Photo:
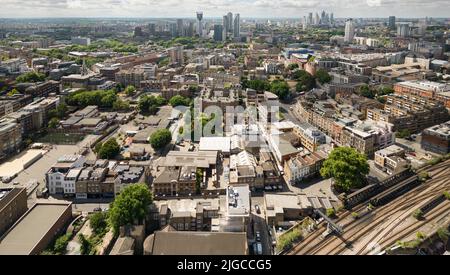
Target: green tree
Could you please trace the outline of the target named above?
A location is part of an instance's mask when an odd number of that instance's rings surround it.
[[[190,99],[188,98],[186,98],[180,95],[176,95],[169,100],[169,104],[174,107],[179,106],[189,106],[190,102]]]
[[[135,94],[136,90],[136,88],[134,86],[130,85],[126,87],[124,92],[126,92],[124,93],[128,96],[133,96]]]
[[[28,72],[17,77],[16,80],[17,83],[40,82],[44,81],[46,77],[45,75],[37,72],[32,71],[34,72]]]
[[[359,90],[361,96],[362,96],[373,99],[375,96],[375,94],[371,88],[367,85],[362,85]]]
[[[271,83],[270,92],[274,93],[275,94],[281,99],[285,99],[289,97],[290,95],[290,90],[289,85],[284,81],[276,80]]]
[[[103,145],[101,142],[99,142],[95,145],[94,152],[98,154],[100,151]]]
[[[246,89],[247,87],[258,91],[266,91],[270,90],[271,86],[269,82],[268,81],[256,79],[256,80],[243,81],[245,82]]]
[[[68,108],[66,104],[64,103],[62,103],[57,106],[56,111],[57,116],[59,119],[63,119],[65,116],[68,110]]]
[[[340,147],[333,150],[325,161],[321,170],[320,171],[321,175],[326,178],[333,177],[335,181],[335,187],[347,193],[351,188],[358,188],[363,186],[365,181],[365,177],[369,172],[369,165],[367,161],[367,157],[354,149],[349,147]]]
[[[407,129],[403,129],[398,131],[397,130],[396,137],[399,138],[405,138],[410,136],[411,134],[411,132]]]
[[[108,216],[106,212],[99,212],[92,214],[89,218],[90,222],[90,226],[93,231],[96,235],[103,235],[107,232],[106,231],[108,224]]]
[[[98,153],[99,157],[102,159],[111,159],[116,157],[120,152],[120,147],[116,140],[117,139],[112,138],[110,139],[104,143]]]
[[[15,89],[13,89],[9,92],[7,94],[8,97],[11,97],[19,93],[19,91],[18,90],[14,88]]]
[[[150,143],[152,147],[156,150],[163,148],[171,142],[172,138],[171,132],[169,130],[165,129],[160,129],[151,135],[150,139]]]
[[[445,242],[447,242],[450,235],[450,232],[444,227],[445,228],[440,228],[437,230],[437,234],[440,239]]]
[[[68,244],[72,236],[71,234],[66,234],[61,236],[55,241],[55,242],[53,250],[55,254],[59,255],[63,255],[65,252]]]
[[[378,96],[382,96],[392,94],[395,92],[393,88],[389,87],[381,87],[378,91]]]
[[[144,95],[140,97],[138,104],[138,108],[142,114],[149,114],[147,113],[153,114],[157,112],[158,107],[165,105],[167,102],[163,97],[159,96],[156,97],[152,95],[151,96],[147,95]]]
[[[91,255],[95,253],[95,250],[93,250],[93,246],[91,242],[82,234],[80,234],[79,237],[80,247],[80,251],[81,255]]]
[[[128,101],[124,101],[120,99],[117,99],[112,106],[113,110],[118,111],[126,111],[130,109],[130,105]]]
[[[318,81],[322,84],[329,83],[332,79],[332,78],[328,73],[327,71],[323,69],[319,69],[318,71],[317,69],[316,75],[315,75]]]
[[[74,93],[68,96],[66,101],[68,105],[72,106],[76,106],[85,107],[89,105],[96,105],[100,107],[108,108],[112,108],[114,103],[117,99],[116,91],[112,90],[104,91],[100,90],[98,91],[82,91]]]
[[[298,70],[296,71],[295,71],[292,78],[298,82],[296,85],[296,91],[299,92],[303,92],[308,91],[314,88],[316,84],[315,79],[312,75],[307,72],[303,70]]]
[[[421,220],[423,218],[424,214],[422,210],[420,209],[416,209],[413,213],[413,217],[418,220]]]
[[[299,65],[297,63],[293,63],[288,65],[288,70],[292,71],[299,68]]]
[[[99,104],[103,107],[113,107],[114,104],[117,100],[117,96],[114,91],[110,91],[104,95],[101,99],[101,104]]]
[[[149,207],[153,200],[152,195],[147,185],[143,184],[134,184],[125,188],[116,198],[111,204],[109,212],[109,221],[115,234],[117,234],[120,227],[129,224],[141,224],[147,215]]]
[[[331,218],[332,218],[336,217],[336,213],[334,209],[335,208],[329,208],[327,209],[326,210],[326,215]]]
[[[60,120],[58,118],[54,117],[49,121],[48,126],[49,128],[56,129],[58,127]]]

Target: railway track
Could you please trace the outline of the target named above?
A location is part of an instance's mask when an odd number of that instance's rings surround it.
[[[393,245],[399,240],[406,238],[419,231],[419,229],[428,223],[446,216],[450,213],[450,205],[448,202],[444,202],[445,204],[444,206],[440,207],[434,211],[430,212],[429,215],[425,215],[424,220],[416,222],[412,225],[405,228],[399,232],[393,234],[389,236],[379,244],[381,249],[385,249]],[[356,254],[370,254],[370,251],[366,251],[363,249]]]
[[[412,212],[417,208],[449,188],[450,178],[450,173],[448,168],[450,167],[450,160],[438,164],[418,171],[418,173],[425,171],[431,175],[432,179],[408,191],[400,197],[395,198],[389,203],[374,210],[373,213],[367,213],[357,220],[349,219],[350,211],[346,212],[335,222],[342,225],[344,229],[344,233],[340,236],[330,236],[324,239],[320,236],[327,230],[322,226],[316,231],[307,236],[303,241],[292,248],[289,254],[338,254],[346,250],[356,241],[360,238],[367,235],[375,228],[387,222],[391,216],[401,217],[396,223],[395,218],[384,227],[390,226],[394,227],[410,216]],[[378,234],[371,238],[363,248],[358,250],[357,253],[362,253],[369,243],[375,239],[382,239]],[[357,206],[353,209],[356,213],[365,209],[365,203]],[[401,213],[407,213],[402,216]]]
[[[422,186],[421,190],[416,190],[416,192],[408,193],[408,196],[398,198],[398,200],[393,202],[390,207],[384,207],[383,211],[376,214],[378,217],[375,222],[371,222],[370,226],[365,226],[361,228],[354,227],[357,231],[355,232],[351,231],[346,234],[350,236],[347,240],[351,241],[352,243],[364,236],[371,233],[371,231],[381,225],[389,228],[392,230],[405,220],[410,217],[414,210],[424,205],[429,201],[440,195],[444,191],[448,189],[446,185],[450,179],[441,179],[437,178],[434,185],[425,186],[427,185]],[[364,248],[368,246],[372,242],[376,243],[375,240],[380,240],[392,231],[388,230],[383,236],[381,233],[374,234],[374,237],[364,241]],[[346,248],[339,244],[338,247],[332,248],[328,254],[338,254],[343,252]],[[440,174],[444,172],[443,168]]]

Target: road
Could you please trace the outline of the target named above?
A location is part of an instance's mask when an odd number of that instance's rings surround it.
[[[261,242],[263,250],[263,255],[271,255],[273,254],[272,247],[271,243],[272,243],[271,237],[269,236],[268,227],[265,219],[264,198],[265,197],[252,197],[252,209],[253,215],[252,215],[254,223],[254,237],[256,233],[256,231],[259,231],[261,236]],[[259,215],[256,211],[254,206],[259,205],[261,212]]]
[[[281,110],[280,110],[283,114],[286,120],[289,120],[296,124],[302,124],[303,122],[298,119],[293,112],[294,111],[290,109],[293,108],[297,102],[298,101],[294,99],[292,102],[288,103],[286,103],[280,102],[280,106]]]

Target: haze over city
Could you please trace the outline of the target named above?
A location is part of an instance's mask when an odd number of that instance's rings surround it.
[[[450,6],[447,0],[433,0],[429,1],[411,0],[280,0],[273,1],[269,0],[169,0],[165,1],[153,0],[42,0],[36,1],[2,0],[2,8],[0,12],[0,17],[113,17],[190,17],[193,10],[204,10],[206,18],[219,16],[224,12],[229,11],[245,13],[245,17],[287,17],[291,18],[301,16],[310,11],[333,10],[337,17],[382,17],[388,14],[409,18],[414,17],[444,17],[450,14]]]

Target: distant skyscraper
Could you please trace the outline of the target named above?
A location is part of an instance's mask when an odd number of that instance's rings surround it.
[[[189,37],[193,37],[194,35],[194,22],[189,22],[188,29],[187,27],[186,35]]]
[[[227,15],[228,19],[228,32],[232,32],[233,26],[233,15],[230,11]]]
[[[150,23],[148,26],[150,35],[155,35],[156,33],[156,25],[154,23]]]
[[[395,30],[396,28],[396,17],[394,16],[389,16],[389,21],[388,25],[390,30]]]
[[[397,26],[397,36],[400,37],[408,37],[410,34],[410,28],[409,23],[402,23]]]
[[[346,21],[345,28],[344,42],[352,42],[353,39],[355,34],[355,26],[352,19],[349,19]]]
[[[223,40],[226,40],[228,35],[229,30],[229,26],[228,17],[229,16],[225,15],[223,17],[222,27],[223,25]]]
[[[139,27],[135,27],[134,34],[135,37],[142,37],[143,35],[142,28],[138,26]]]
[[[312,25],[313,23],[313,14],[311,11],[308,16],[308,20],[307,23],[308,25]]]
[[[171,34],[172,37],[176,37],[178,35],[177,24],[175,23],[170,23],[169,26],[169,30]]]
[[[234,24],[233,32],[234,36],[234,38],[236,38],[240,37],[240,15],[239,13],[235,15]]]
[[[318,13],[316,13],[314,23],[315,25],[319,25],[320,23],[320,18]]]
[[[419,21],[418,26],[418,34],[422,36],[425,35],[427,27],[427,24],[426,19],[423,19]]]
[[[326,15],[325,11],[322,11],[321,16],[321,23],[324,24],[326,23]]]
[[[183,19],[177,19],[177,26],[178,36],[184,36],[184,24]]]
[[[218,42],[219,41],[223,41],[223,27],[224,26],[218,24],[214,25],[214,40]]]
[[[197,28],[197,32],[199,36],[199,37],[203,37],[203,28],[202,24],[203,16],[203,12],[197,12],[197,21],[198,25]]]
[[[333,24],[334,22],[334,15],[332,12],[330,15],[330,23]]]

